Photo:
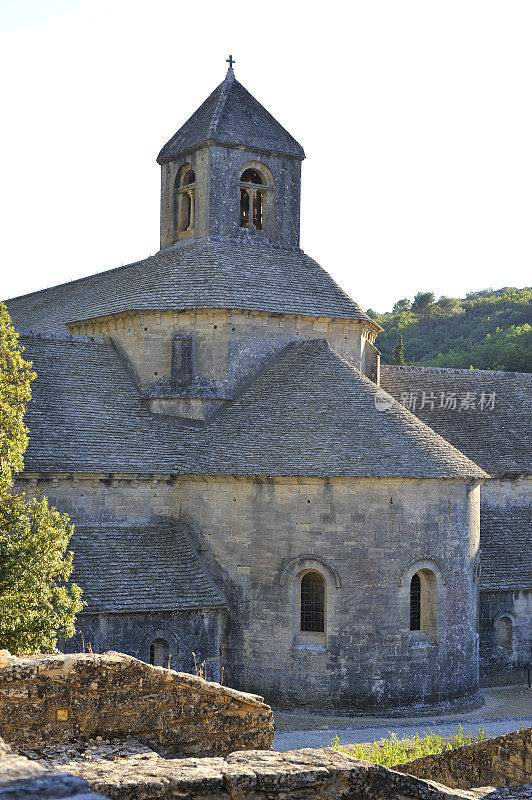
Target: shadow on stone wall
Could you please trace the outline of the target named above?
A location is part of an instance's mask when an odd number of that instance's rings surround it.
[[[526,783],[532,781],[532,727],[434,755],[427,756],[396,766],[396,770],[423,778],[437,781],[450,787],[464,789],[481,786],[509,786]]]

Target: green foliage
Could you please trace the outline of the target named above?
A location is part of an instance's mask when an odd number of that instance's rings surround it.
[[[405,365],[403,340],[401,335],[399,335],[396,346],[393,351],[392,358],[392,363],[396,365]]]
[[[398,336],[402,337],[409,363],[414,365],[485,369],[532,372],[532,288],[517,289],[508,287],[497,291],[487,290],[468,294],[465,299],[442,297],[434,303],[432,293],[418,293],[411,306],[406,300],[397,301],[391,313],[377,314],[373,317],[384,330],[378,337],[377,344],[382,353],[384,363],[391,363]]]
[[[389,739],[385,739],[368,744],[355,744],[347,746],[341,746],[338,737],[334,739],[331,745],[334,749],[360,760],[364,760],[389,767],[410,761],[421,757],[440,753],[446,750],[452,750],[485,739],[484,729],[481,727],[476,738],[470,732],[465,736],[460,724],[456,734],[451,737],[445,737],[439,732],[426,735],[422,738],[417,734],[412,738],[405,738],[399,739],[395,734],[391,734]]]
[[[35,377],[30,364],[23,359],[22,351],[5,306],[0,303],[0,620],[0,647],[18,655],[54,650],[59,637],[68,638],[74,634],[75,614],[82,609],[81,590],[74,584],[68,587],[66,583],[72,572],[72,553],[65,553],[73,531],[68,518],[49,506],[46,499],[38,500],[13,492],[13,475],[23,468],[23,457],[28,441],[28,433],[24,423],[24,414],[31,395],[30,383]]]
[[[435,300],[434,292],[417,292],[411,305],[411,310],[415,313],[424,315],[430,312]]]
[[[406,311],[410,309],[411,303],[408,298],[404,298],[399,300],[394,304],[393,309],[393,313],[398,313],[402,311]]]
[[[5,305],[0,302],[0,491],[11,486],[13,473],[21,470],[23,466],[23,457],[28,441],[26,428],[23,420],[27,405],[31,397],[30,383],[35,377],[31,363],[24,360],[22,356],[23,348],[19,345],[18,336],[13,327]]]
[[[72,553],[64,554],[73,531],[67,516],[48,506],[47,500],[30,499],[23,494],[6,493],[0,495],[0,645],[15,654],[31,654],[55,649],[58,637],[69,638],[74,634],[75,614],[82,609],[81,590],[74,584],[68,588],[65,583],[72,572]]]
[[[459,313],[462,309],[461,301],[455,298],[451,298],[446,296],[441,296],[434,306],[434,311],[445,316],[451,316],[454,314]]]

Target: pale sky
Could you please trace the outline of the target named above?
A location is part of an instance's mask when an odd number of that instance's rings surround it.
[[[318,3],[271,0],[265,3],[184,2],[165,0],[0,0],[0,93],[1,261],[0,298],[12,297],[141,259],[158,251],[160,169],[155,161],[159,149],[224,78],[228,53],[234,54],[236,78],[302,143],[308,157],[303,163],[301,244],[362,307],[389,311],[396,300],[426,289],[456,297],[481,288],[532,285],[532,3],[528,0],[374,0]]]

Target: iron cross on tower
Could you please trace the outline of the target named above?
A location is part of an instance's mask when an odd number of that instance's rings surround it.
[[[227,58],[225,62],[229,63],[229,68],[232,69],[233,64],[236,63],[236,59],[235,61],[230,53],[228,60]]]

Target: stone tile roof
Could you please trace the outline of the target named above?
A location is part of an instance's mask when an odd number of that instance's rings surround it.
[[[383,412],[375,408],[376,386],[332,351],[324,340],[297,342],[283,349],[239,396],[226,404],[224,412],[202,429],[187,428],[170,419],[151,416],[111,345],[84,337],[52,338],[24,336],[22,341],[37,373],[27,417],[31,441],[25,458],[26,470],[44,472],[119,472],[246,475],[458,478],[487,477],[483,471],[396,402]]]
[[[130,310],[237,309],[363,320],[370,319],[355,302],[351,300],[322,267],[299,249],[288,250],[262,244],[204,239],[177,245],[138,262],[6,301],[8,309],[17,330],[65,333],[65,322],[83,320]]]
[[[481,508],[481,549],[482,553],[481,576],[481,589],[486,590],[532,590],[532,507],[524,505],[510,505],[498,507],[490,507],[483,504]]]
[[[154,525],[139,526],[103,525],[76,525],[70,544],[75,556],[72,579],[84,590],[85,612],[116,612],[178,610],[224,607],[227,603],[201,564],[188,538],[186,532],[171,522]]]
[[[26,452],[25,467],[31,470],[89,472],[104,470],[154,472],[184,471],[191,463],[191,454],[187,451],[188,441],[180,442],[179,429],[159,422],[151,416],[113,347],[102,340],[85,337],[50,338],[22,336],[20,340],[25,347],[25,357],[32,360],[38,376],[32,385],[32,400],[25,420],[30,430],[30,444]]]
[[[208,446],[204,453],[204,470],[214,469],[231,448],[232,469],[251,469],[258,473],[313,475],[345,475],[374,477],[439,477],[446,478],[485,475],[480,469],[397,403],[384,411],[377,410],[375,402],[377,387],[331,349],[325,339],[291,344],[275,359],[266,372],[241,397],[236,399],[208,430]],[[238,447],[230,447],[234,440]]]
[[[168,142],[164,145],[156,160],[161,164],[170,160],[180,153],[208,141],[229,145],[242,145],[247,148],[276,151],[301,158],[305,157],[302,147],[252,95],[235,79],[233,70],[229,69],[225,79]]]
[[[417,397],[415,412],[417,416],[458,449],[492,475],[509,475],[532,474],[532,374],[492,371],[393,366],[384,364],[381,368],[381,386],[396,399],[413,394]],[[457,398],[457,410],[441,408],[441,396],[447,397],[454,392]],[[427,399],[432,391],[435,400],[433,410],[428,402],[422,407],[424,391]],[[467,397],[474,402],[474,408],[459,408],[463,400],[467,404]],[[488,399],[495,392],[494,407],[490,409]],[[479,406],[484,392],[484,410]]]

